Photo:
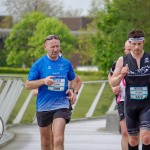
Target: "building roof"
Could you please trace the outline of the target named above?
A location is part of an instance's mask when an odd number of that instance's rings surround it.
[[[65,24],[66,24],[71,31],[77,31],[83,28],[86,28],[88,24],[92,22],[93,19],[92,18],[84,17],[69,17],[67,18],[59,18],[59,20],[60,20]]]

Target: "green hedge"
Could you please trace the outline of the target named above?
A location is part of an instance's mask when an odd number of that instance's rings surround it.
[[[0,73],[6,73],[19,74],[28,74],[29,70],[29,68],[19,68],[5,67],[0,67]]]
[[[0,67],[0,73],[17,73],[24,74],[25,72],[25,74],[29,72],[30,68],[19,68],[5,67]],[[79,75],[94,75],[92,76],[96,75],[96,76],[101,74],[101,72],[100,71],[96,72],[88,71],[79,71],[75,70],[75,72]]]
[[[100,78],[98,79],[105,80],[107,79],[107,77],[103,71],[79,71],[75,70],[76,74],[80,76],[95,76]]]
[[[30,69],[31,68],[19,68],[5,67],[0,67],[0,73],[4,73],[15,74],[28,74]],[[100,77],[101,80],[107,79],[106,75],[104,75],[103,71],[78,71],[75,69],[76,74],[79,76],[95,76]]]

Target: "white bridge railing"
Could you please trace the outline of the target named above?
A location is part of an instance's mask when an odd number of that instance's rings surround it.
[[[6,124],[17,101],[19,96],[20,96],[21,93],[23,88],[24,88],[24,85],[22,79],[19,77],[2,76],[0,76],[0,87],[1,91],[0,96],[0,116],[3,120],[4,124]]]
[[[6,124],[12,112],[13,108],[14,108],[19,97],[24,87],[24,84],[21,78],[17,77],[1,76],[0,77],[0,117],[3,119],[4,123],[5,124]],[[97,105],[104,90],[106,83],[108,83],[108,80],[101,80],[97,81],[91,81],[83,82],[78,95],[76,103],[73,106],[73,110],[75,109],[76,105],[78,102],[80,96],[85,85],[88,84],[100,83],[100,87],[98,92],[95,97],[85,117],[90,118],[88,117],[92,117]],[[33,91],[31,91],[24,102],[18,113],[13,121],[14,124],[19,124],[29,104],[32,97]],[[115,106],[115,102],[114,101],[109,109],[109,111],[114,110]]]

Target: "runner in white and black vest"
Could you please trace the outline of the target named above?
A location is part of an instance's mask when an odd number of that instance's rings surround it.
[[[111,86],[112,90],[116,97],[116,100],[117,108],[120,120],[119,122],[121,131],[121,136],[122,136],[121,140],[121,144],[122,150],[128,150],[128,134],[126,125],[125,116],[124,109],[125,93],[126,84],[124,79],[123,77],[119,85],[114,87]],[[131,50],[129,41],[127,40],[125,43],[125,45],[123,49],[125,54],[127,55]],[[108,77],[109,82],[111,77],[112,76],[115,69],[116,63],[117,62],[114,62],[111,68],[108,76]]]

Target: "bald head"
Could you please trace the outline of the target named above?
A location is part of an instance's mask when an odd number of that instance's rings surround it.
[[[128,40],[125,42],[124,51],[127,56],[128,52],[129,54],[131,50],[131,47],[129,41]]]

